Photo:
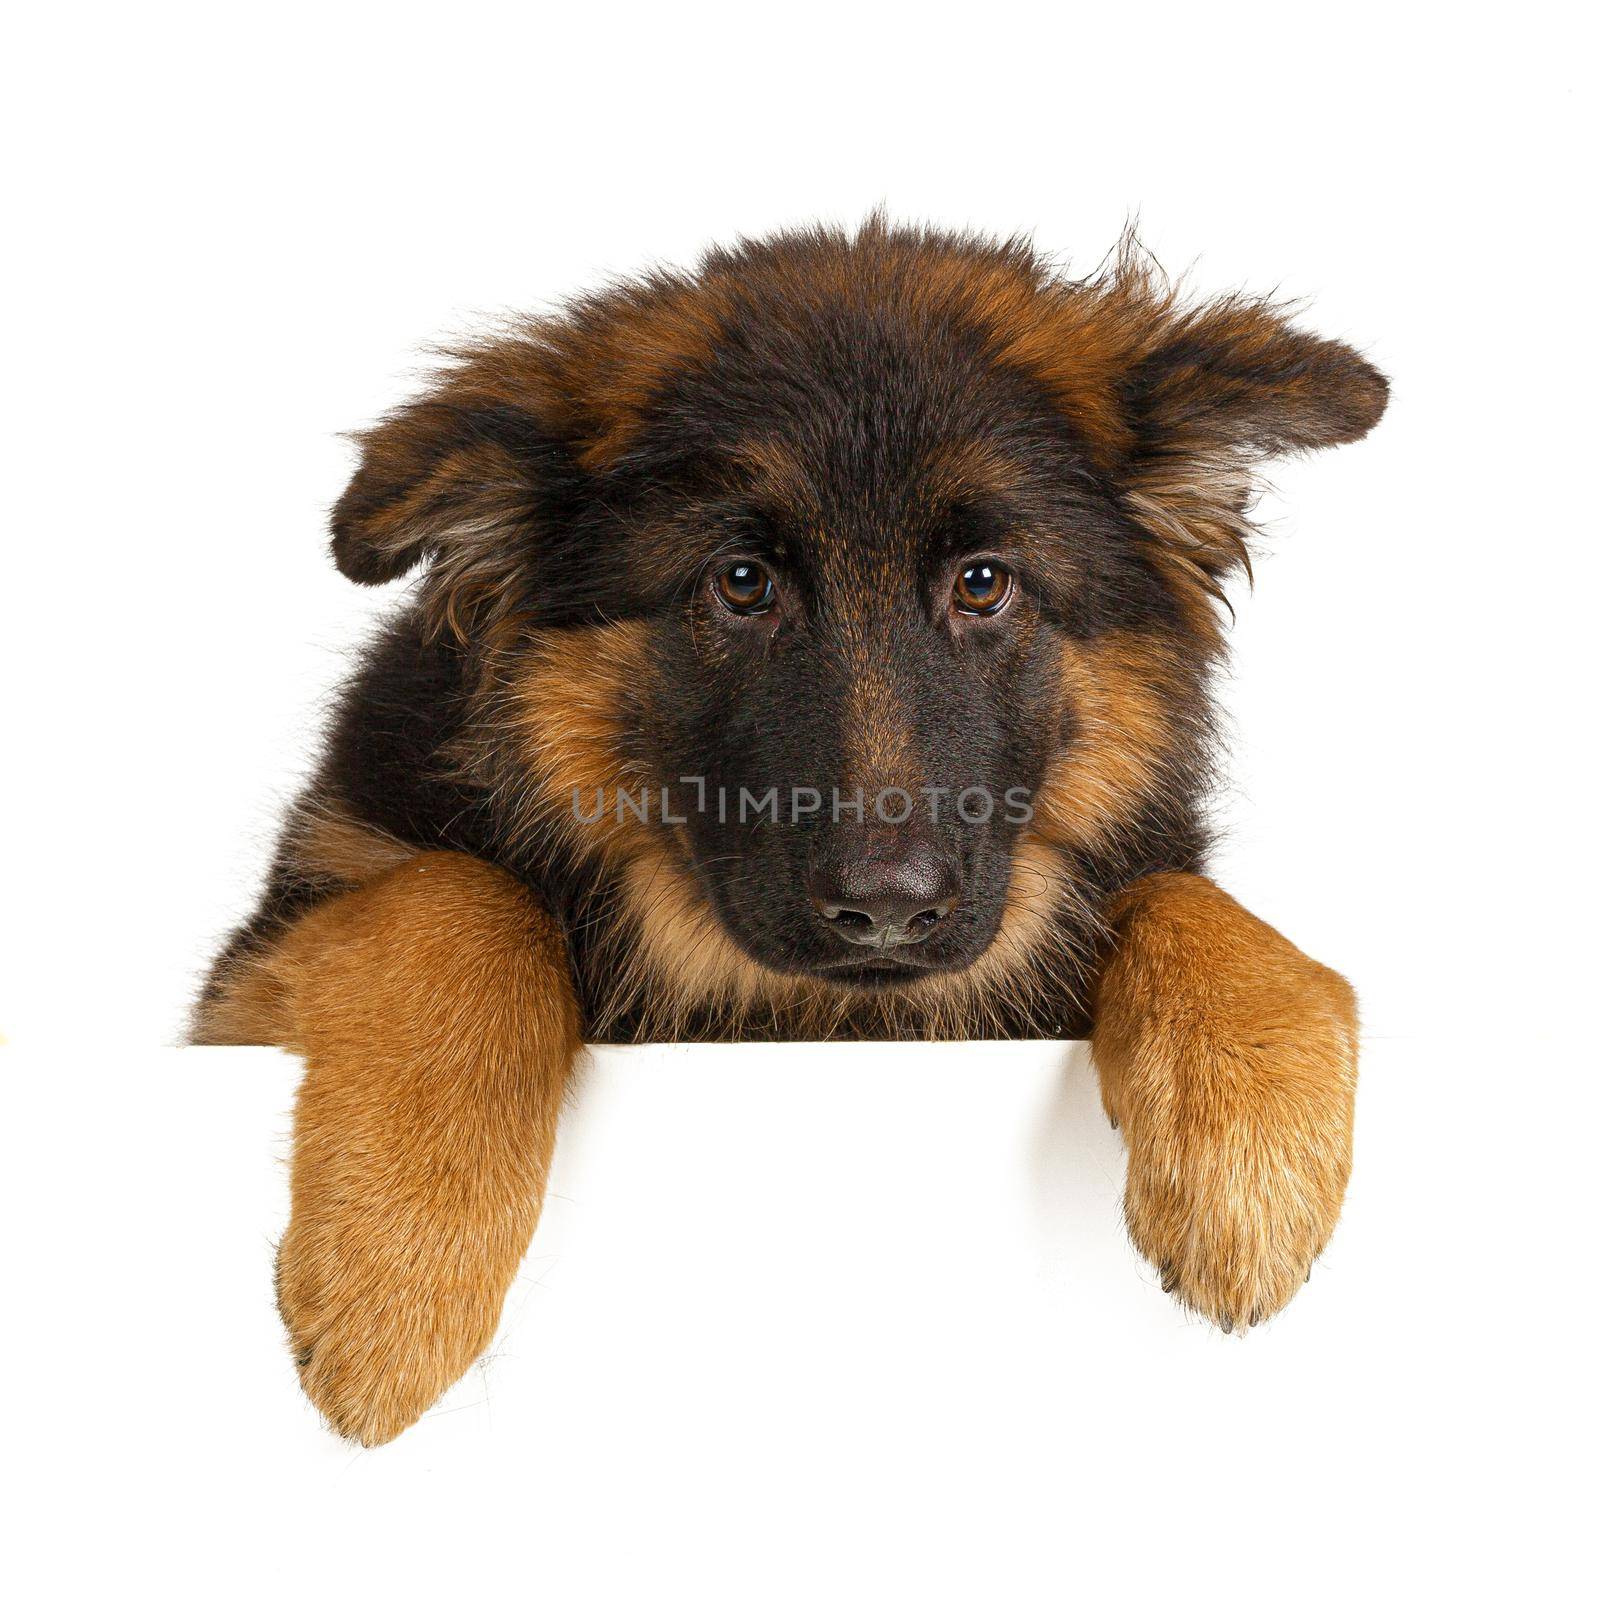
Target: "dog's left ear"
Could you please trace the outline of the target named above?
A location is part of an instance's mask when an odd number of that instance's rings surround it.
[[[1120,476],[1127,504],[1205,591],[1217,595],[1226,573],[1247,562],[1247,511],[1255,492],[1254,471],[1273,456],[1356,441],[1379,421],[1387,404],[1388,380],[1348,345],[1295,330],[1279,311],[1263,301],[1233,298],[1186,310],[1165,310],[1123,381],[1120,397],[1130,439]]]

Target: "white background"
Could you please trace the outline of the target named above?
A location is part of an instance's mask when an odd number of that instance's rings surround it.
[[[1572,1491],[1587,1496],[1588,1379],[1573,1363],[1587,1224],[1591,587],[1589,98],[1572,9],[1101,7],[816,5],[640,8],[54,7],[13,24],[0,108],[6,140],[4,727],[0,981],[16,1290],[6,1332],[23,1406],[28,1594],[158,1581],[170,1591],[428,1592],[485,1580],[540,1593],[1145,1593],[1489,1584],[1571,1593]],[[1019,232],[1090,268],[1133,212],[1151,249],[1201,291],[1243,286],[1309,298],[1308,324],[1361,345],[1394,380],[1391,412],[1367,443],[1278,467],[1255,591],[1238,595],[1222,882],[1361,989],[1369,1044],[1350,1214],[1325,1268],[1281,1322],[1241,1342],[1184,1323],[1136,1268],[1115,1221],[1118,1147],[1093,1111],[1084,1058],[968,1051],[911,1066],[895,1055],[675,1054],[606,1058],[560,1178],[606,1225],[584,1230],[553,1205],[493,1361],[399,1445],[359,1457],[317,1432],[276,1341],[266,1283],[292,1063],[263,1053],[171,1053],[191,986],[220,933],[244,911],[349,649],[393,596],[355,591],[332,571],[322,526],[351,460],[338,435],[401,397],[427,341],[729,236],[817,217],[851,222],[882,201],[898,216]]]

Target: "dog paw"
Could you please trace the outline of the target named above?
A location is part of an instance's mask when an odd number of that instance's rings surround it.
[[[367,1253],[319,1229],[291,1225],[280,1246],[277,1264],[277,1301],[305,1393],[337,1434],[368,1447],[387,1443],[417,1420],[463,1374],[486,1347],[498,1318],[500,1296],[485,1297],[426,1253],[409,1259],[403,1247]]]
[[[1351,1083],[1340,1093],[1331,1073],[1307,1096],[1275,1081],[1264,1063],[1255,1059],[1234,1075],[1230,1092],[1216,1095],[1202,1108],[1178,1100],[1147,1109],[1128,1130],[1127,1228],[1135,1245],[1159,1270],[1164,1291],[1229,1334],[1255,1326],[1281,1310],[1304,1283],[1336,1224],[1351,1164]]]
[[[1345,979],[1314,961],[1208,881],[1193,874],[1166,873],[1140,880],[1116,903],[1117,946],[1101,978],[1093,1043],[1105,1110],[1120,1125],[1129,1156],[1125,1214],[1131,1239],[1159,1270],[1165,1290],[1225,1331],[1244,1330],[1277,1313],[1302,1285],[1335,1226],[1350,1171],[1358,1035],[1356,1000]]]

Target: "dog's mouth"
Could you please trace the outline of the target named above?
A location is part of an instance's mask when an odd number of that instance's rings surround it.
[[[827,963],[815,969],[815,975],[834,983],[855,988],[885,988],[911,984],[934,974],[951,970],[951,964],[946,960],[919,958],[910,950],[900,955],[874,952]]]

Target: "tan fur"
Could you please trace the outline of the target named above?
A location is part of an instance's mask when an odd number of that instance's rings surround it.
[[[304,876],[350,886],[359,886],[417,855],[417,848],[323,805],[300,804],[290,824],[287,836],[293,847],[297,865]]]
[[[1097,849],[1130,826],[1138,810],[1156,795],[1180,730],[1173,721],[1178,703],[1172,692],[1184,674],[1171,643],[1153,635],[1132,633],[1064,644],[1060,663],[1064,699],[1072,720],[1072,737],[1067,747],[1055,757],[1037,807],[1039,832],[1053,844]]]
[[[269,951],[252,951],[232,958],[226,970],[218,974],[213,986],[216,991],[199,1001],[189,1026],[188,1042],[199,1045],[268,1045],[280,1043],[286,1027],[285,1016],[286,994],[280,973]]]
[[[523,655],[512,658],[503,690],[512,707],[512,724],[529,769],[539,782],[542,817],[562,831],[579,849],[627,853],[638,846],[635,827],[619,816],[613,800],[620,786],[638,792],[655,781],[649,772],[627,762],[628,733],[641,722],[648,678],[647,625],[637,621],[585,628],[548,631],[536,637]],[[608,800],[599,822],[577,826],[572,797],[579,797],[587,815],[601,789]]]
[[[331,890],[357,887],[417,855],[417,849],[321,803],[303,799],[293,810],[285,827],[283,848],[292,854],[303,881]],[[210,993],[197,1004],[188,1035],[191,1043],[217,1045],[246,1045],[278,1042],[282,1030],[283,982],[275,948],[248,951],[231,958],[228,968],[219,973]]]
[[[1129,275],[1110,292],[1089,293],[1057,284],[1001,258],[973,258],[952,254],[915,273],[918,288],[938,310],[951,310],[988,329],[1005,357],[1049,386],[1104,466],[1119,460],[1132,438],[1114,385],[1148,338],[1144,320],[1132,312],[1132,279]]]
[[[1276,1313],[1300,1287],[1335,1226],[1351,1167],[1357,1031],[1355,996],[1343,978],[1312,960],[1202,877],[1169,872],[1142,879],[1112,908],[1118,944],[1100,979],[1093,1043],[1106,1111],[1120,1126],[1130,1155],[1125,1215],[1133,1242],[1163,1273],[1166,1289],[1226,1330],[1246,1327]]]
[[[710,356],[722,327],[723,291],[713,280],[700,283],[664,275],[608,309],[604,316],[591,320],[579,317],[571,324],[546,334],[559,365],[562,407],[566,421],[584,437],[578,455],[587,469],[602,472],[624,455],[642,423],[649,404],[675,373]]]
[[[538,1216],[565,1085],[580,1042],[580,1021],[561,934],[523,888],[494,867],[446,852],[418,855],[301,918],[249,974],[260,1031],[250,1042],[279,1044],[306,1057],[296,1113],[292,1219],[279,1251],[278,1298],[309,1396],[338,1431],[367,1445],[385,1442],[414,1421],[484,1350]]]

